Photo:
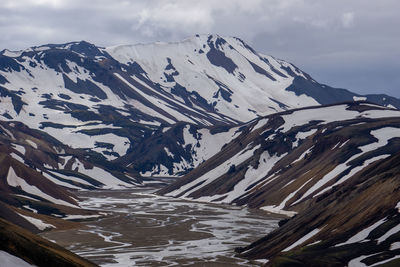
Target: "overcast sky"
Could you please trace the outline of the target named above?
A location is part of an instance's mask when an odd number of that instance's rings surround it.
[[[124,44],[145,43],[155,41],[178,41],[198,33],[216,33],[222,35],[240,37],[258,51],[290,61],[322,83],[337,87],[346,88],[359,93],[384,93],[400,97],[400,0],[390,0],[369,1],[363,0],[171,0],[2,0],[0,10],[0,49],[18,50],[37,45],[85,40],[101,46]]]

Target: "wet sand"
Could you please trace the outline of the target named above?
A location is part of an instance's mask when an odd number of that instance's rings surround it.
[[[234,256],[233,248],[246,245],[275,229],[280,218],[271,216],[261,211],[255,211],[233,206],[194,202],[157,196],[150,193],[155,189],[139,189],[122,191],[101,191],[79,192],[79,197],[83,200],[80,204],[84,208],[101,210],[109,215],[99,219],[83,222],[86,227],[78,230],[52,231],[41,235],[102,266],[108,266],[113,267],[124,266],[257,266],[261,263],[247,261]]]

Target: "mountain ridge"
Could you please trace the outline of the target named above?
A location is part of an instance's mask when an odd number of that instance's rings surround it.
[[[238,256],[247,258],[268,260],[266,266],[344,266],[358,262],[378,263],[386,260],[395,263],[400,251],[397,246],[399,240],[399,206],[400,200],[398,179],[399,173],[398,167],[400,131],[399,110],[389,109],[365,102],[352,103],[310,107],[282,112],[255,120],[241,127],[238,134],[218,153],[172,184],[161,189],[158,194],[166,196],[204,202],[228,204],[258,208],[267,212],[282,214],[292,218],[281,221],[279,228],[246,247],[237,249]]]

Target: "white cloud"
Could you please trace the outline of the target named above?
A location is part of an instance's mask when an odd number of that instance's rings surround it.
[[[65,7],[68,5],[68,1],[62,0],[17,0],[19,1],[11,0],[4,0],[4,3],[2,3],[3,7],[10,9],[20,8],[35,7],[40,6],[44,7],[59,8]]]
[[[164,31],[177,31],[190,32],[203,29],[211,30],[214,21],[212,15],[212,11],[198,3],[189,3],[189,1],[181,4],[181,1],[175,1],[171,2],[164,2],[159,5],[155,5],[148,7],[144,7],[132,15],[133,30],[137,30],[146,36],[151,37],[156,37],[157,32]]]
[[[347,12],[343,14],[342,15],[341,20],[343,27],[348,28],[352,27],[354,23],[354,19],[355,17],[354,12]]]

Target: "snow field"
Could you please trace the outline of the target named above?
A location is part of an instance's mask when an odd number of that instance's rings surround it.
[[[36,266],[30,264],[19,258],[7,252],[3,251],[0,250],[0,261],[3,267],[34,267]]]

